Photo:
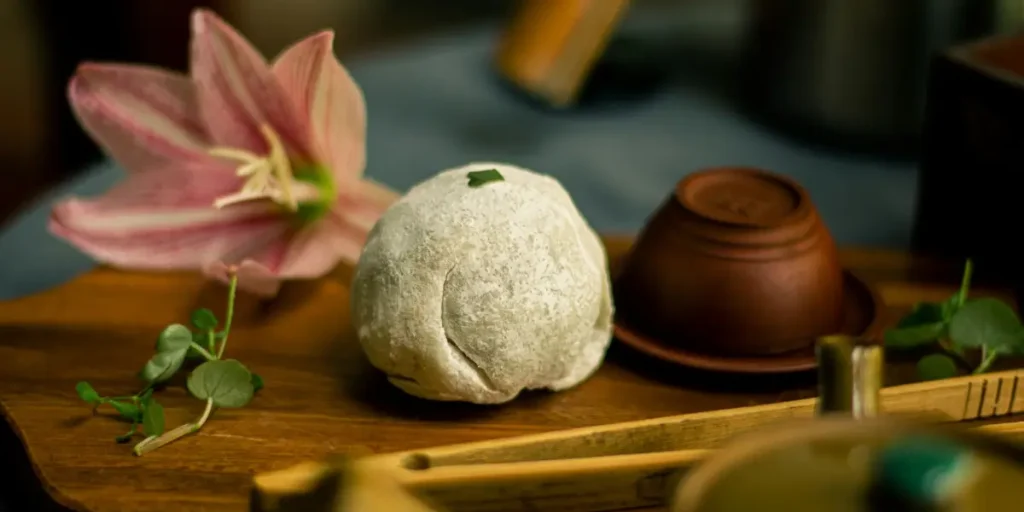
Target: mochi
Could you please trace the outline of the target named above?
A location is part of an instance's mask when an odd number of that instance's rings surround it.
[[[386,373],[390,382],[405,392],[426,399],[493,404],[510,401],[525,389],[564,390],[583,382],[599,367],[610,342],[613,309],[606,253],[600,240],[578,211],[566,190],[554,178],[515,166],[496,163],[476,163],[444,171],[417,185],[389,208],[371,230],[358,263],[352,286],[352,318],[362,347],[372,365]],[[497,171],[502,179],[480,183],[471,179],[470,172]]]

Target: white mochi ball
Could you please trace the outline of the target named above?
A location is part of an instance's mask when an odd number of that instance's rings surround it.
[[[353,321],[361,344],[371,363],[388,375],[390,382],[410,394],[427,399],[481,403],[509,402],[524,389],[564,390],[582,382],[600,366],[611,338],[612,302],[606,256],[602,243],[580,214],[566,191],[555,179],[522,168],[494,163],[476,163],[445,171],[416,186],[387,210],[370,233],[357,267],[352,290]],[[496,169],[505,179],[471,187],[469,172]]]

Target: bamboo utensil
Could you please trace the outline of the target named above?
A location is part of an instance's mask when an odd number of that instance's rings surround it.
[[[882,346],[864,339],[843,335],[835,335],[819,338],[815,347],[818,371],[818,385],[817,412],[819,416],[829,414],[848,414],[858,419],[877,416],[880,408],[880,395],[883,384],[884,354]]]
[[[336,458],[325,464],[308,463],[271,475],[258,477],[250,501],[251,510],[258,511],[333,512],[338,511],[378,512],[434,512],[439,511],[401,488],[398,482],[380,468],[359,464],[345,458]]]
[[[757,406],[729,409],[560,431],[508,439],[462,444],[452,446],[382,455],[374,458],[392,461],[396,467],[430,469],[458,465],[503,463],[625,455],[677,450],[713,448],[737,434],[758,426],[786,419],[812,417],[818,400],[811,398]],[[880,394],[881,406],[886,414],[923,418],[935,422],[954,422],[997,418],[1024,411],[1024,370],[1008,371],[882,388]]]
[[[1024,482],[1024,448],[990,436],[981,437],[964,431],[943,431],[935,426],[877,416],[883,366],[882,348],[848,336],[820,338],[816,349],[819,366],[819,420],[776,424],[740,437],[688,473],[672,495],[670,509],[674,512],[736,512],[754,509],[829,512],[884,510],[945,510],[952,512],[987,512],[1018,510],[1018,490]]]
[[[817,399],[803,400],[576,429],[521,437],[372,456],[353,462],[350,471],[375,471],[389,476],[403,489],[451,511],[597,511],[661,505],[681,474],[706,457],[724,441],[742,432],[784,420],[813,417]],[[889,415],[909,416],[931,422],[953,422],[997,418],[1024,412],[1024,390],[1020,390],[1024,369],[883,388],[879,393],[882,409]],[[257,477],[255,493],[262,503],[273,503],[272,497],[308,493],[310,483],[322,478],[330,463],[305,465]],[[860,363],[828,364],[820,352],[822,376],[847,375],[859,364],[861,397],[870,387],[876,355],[860,356]],[[982,427],[982,431],[1024,440],[1024,422]],[[824,412],[853,407],[855,400],[840,401],[825,399]],[[855,387],[853,377],[846,381],[839,379],[840,386]],[[287,509],[263,507],[254,510],[269,512]],[[843,396],[826,389],[824,395]],[[853,358],[851,346],[843,349]]]
[[[251,504],[253,512],[277,512],[294,511],[313,512],[343,510],[364,511],[415,512],[472,510],[477,511],[609,511],[664,505],[666,495],[675,487],[683,472],[713,454],[715,450],[678,450],[674,451],[583,459],[453,466],[429,476],[427,471],[417,476],[376,464],[381,460],[374,458],[359,461],[309,462],[276,472],[259,475],[255,478]],[[1015,442],[1024,442],[1024,421],[982,426],[974,430]],[[346,493],[340,489],[342,485],[359,487]]]

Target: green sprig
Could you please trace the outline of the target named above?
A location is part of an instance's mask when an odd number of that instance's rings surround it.
[[[158,336],[154,354],[145,364],[139,375],[147,384],[136,395],[108,397],[101,395],[86,381],[78,382],[75,389],[79,397],[96,409],[105,405],[110,406],[123,418],[132,423],[128,432],[115,438],[117,443],[127,443],[138,433],[141,426],[144,439],[135,445],[133,453],[139,456],[157,449],[185,436],[199,431],[211,416],[215,408],[243,407],[249,403],[256,392],[263,388],[263,379],[235,359],[223,359],[231,326],[237,289],[237,276],[231,273],[225,319],[223,330],[217,332],[218,320],[212,311],[204,308],[194,311],[189,319],[196,332],[181,324],[168,325]],[[164,410],[153,396],[154,387],[171,379],[189,358],[205,360],[188,375],[187,388],[194,397],[205,402],[205,409],[197,421],[184,424],[166,432]]]
[[[1014,309],[1004,302],[994,298],[969,299],[968,294],[973,271],[972,261],[967,259],[959,291],[941,303],[920,303],[892,329],[885,332],[885,346],[891,350],[933,348],[938,352],[927,355],[918,362],[918,372],[922,379],[929,380],[947,378],[958,374],[960,368],[967,368],[973,375],[987,372],[1000,356],[1024,355],[1024,327]],[[971,353],[976,353],[980,362],[973,366],[966,357]]]
[[[467,173],[468,183],[468,187],[477,188],[487,183],[497,181],[504,181],[503,175],[496,169],[487,169],[489,170],[472,171]]]

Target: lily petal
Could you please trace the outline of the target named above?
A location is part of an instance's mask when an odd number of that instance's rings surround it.
[[[241,254],[226,257],[222,260],[205,266],[204,275],[225,283],[229,281],[229,267],[234,266],[240,289],[266,297],[276,295],[284,279],[311,279],[320,277],[331,271],[339,261],[354,254],[358,257],[361,246],[358,241],[358,236],[352,236],[340,229],[338,224],[324,220],[278,237],[257,251],[246,254],[244,259],[237,257]]]
[[[277,267],[270,267],[278,276],[288,279],[307,279],[320,277],[331,271],[339,262],[354,263],[358,260],[366,238],[366,233],[350,228],[333,210],[319,222],[300,231],[291,239],[285,251],[269,262]]]
[[[253,257],[254,262],[263,266],[272,274],[285,279],[309,279],[321,277],[329,272],[340,262],[355,264],[359,258],[369,232],[386,209],[397,199],[398,195],[385,187],[370,181],[363,180],[356,183],[358,187],[347,200],[337,203],[333,209],[319,221],[295,233],[290,239],[273,244]]]
[[[240,148],[263,154],[269,149],[258,128],[264,124],[270,125],[281,138],[290,155],[298,159],[312,160],[314,150],[307,121],[298,111],[274,76],[265,60],[248,41],[214,13],[205,9],[196,9],[192,16],[191,74],[196,86],[200,111],[211,139],[215,145]]]
[[[369,231],[383,213],[399,195],[385,187],[366,180],[358,182],[359,186],[350,199],[338,205],[317,222],[297,231],[277,238],[259,250],[251,253],[236,266],[239,283],[239,287],[260,295],[271,296],[278,292],[281,280],[292,279],[315,279],[327,274],[342,261],[353,265],[358,261]],[[219,262],[205,266],[204,273],[208,276],[226,283],[229,279],[228,266],[241,257],[228,257],[226,262]]]
[[[238,288],[255,295],[266,297],[272,297],[277,294],[281,286],[281,280],[269,272],[267,268],[250,259],[248,259],[232,267],[238,279]],[[230,282],[230,266],[221,261],[215,261],[205,266],[202,271],[207,277],[226,284]]]
[[[154,270],[195,269],[220,258],[225,254],[260,248],[289,229],[287,222],[272,205],[255,203],[218,210],[210,206],[214,196],[227,189],[228,180],[218,178],[224,174],[206,169],[176,169],[130,175],[128,179],[98,198],[86,200],[75,198],[65,200],[54,207],[49,224],[49,230],[100,262],[117,267]]]
[[[193,83],[186,76],[155,68],[129,65],[109,65],[88,63],[80,66],[69,84],[68,95],[73,110],[82,125],[110,156],[129,172],[139,172],[168,162],[205,158],[204,151],[207,144],[207,138],[199,118]]]
[[[251,270],[251,275],[261,274],[266,278],[273,277],[277,279],[311,279],[320,277],[328,273],[342,260],[353,262],[358,259],[366,234],[354,230],[339,219],[336,214],[330,213],[320,221],[276,239],[259,250],[251,253],[239,263],[239,267],[248,266]],[[261,270],[255,273],[257,267]]]
[[[363,174],[366,160],[366,112],[365,101],[361,89],[333,54],[334,32],[324,31],[302,40],[282,52],[273,64],[273,72],[284,88],[287,95],[295,101],[301,113],[307,116],[322,161],[327,163],[339,184],[357,179]]]
[[[349,188],[342,191],[334,207],[335,212],[339,221],[356,232],[362,233],[360,244],[361,248],[366,236],[387,209],[400,198],[400,194],[386,186],[369,179],[363,179],[359,181],[349,184]]]

